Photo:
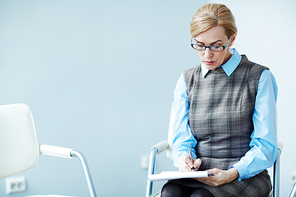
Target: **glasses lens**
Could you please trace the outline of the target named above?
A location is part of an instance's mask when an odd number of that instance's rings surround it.
[[[204,50],[203,45],[201,45],[197,44],[194,38],[191,39],[191,44],[192,48],[194,48],[196,50]]]
[[[220,45],[213,45],[215,46],[210,46],[210,50],[212,51],[219,52],[224,50],[224,46]]]
[[[204,46],[202,45],[196,44],[192,44],[192,47],[197,50],[201,51],[205,50]]]

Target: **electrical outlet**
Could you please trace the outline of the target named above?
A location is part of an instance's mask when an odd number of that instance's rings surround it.
[[[7,178],[6,181],[6,190],[7,194],[23,192],[26,191],[26,182],[25,177],[13,177],[11,178]]]
[[[144,169],[148,169],[149,163],[149,156],[142,156],[141,159],[141,168]]]

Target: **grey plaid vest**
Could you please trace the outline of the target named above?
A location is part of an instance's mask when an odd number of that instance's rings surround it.
[[[206,77],[203,77],[200,66],[184,71],[186,82],[189,104],[189,122],[192,132],[198,143],[196,147],[197,156],[202,159],[202,164],[199,170],[204,170],[213,168],[217,168],[225,170],[238,161],[249,150],[250,136],[254,129],[252,119],[257,91],[258,83],[262,72],[267,68],[249,61],[244,54],[241,61],[235,71],[228,77],[222,68],[218,68],[207,73]]]

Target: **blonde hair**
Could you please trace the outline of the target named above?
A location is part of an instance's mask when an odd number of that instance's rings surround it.
[[[225,5],[221,4],[215,4],[211,3],[203,6],[198,9],[194,15],[190,24],[190,33],[192,38],[194,38],[201,33],[202,33],[213,27],[218,26],[220,26],[224,28],[226,36],[229,38],[235,33],[237,32],[237,28],[235,24],[235,19],[230,10]]]

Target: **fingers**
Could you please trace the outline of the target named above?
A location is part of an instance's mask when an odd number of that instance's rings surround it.
[[[188,155],[184,155],[180,158],[179,165],[179,170],[182,171],[187,171],[196,170],[194,171],[198,170],[201,165],[202,161],[200,158],[191,160],[191,159]]]
[[[188,155],[184,155],[180,158],[179,165],[179,170],[182,171],[191,171],[192,167],[193,169],[193,164],[189,156]]]
[[[194,170],[198,170],[202,162],[202,160],[198,158],[199,159],[194,160],[194,165],[193,163],[194,169]]]
[[[188,156],[185,157],[185,162],[189,167],[191,170],[193,167],[193,160]]]
[[[217,184],[216,179],[215,181],[216,177],[212,176],[209,177],[195,178],[197,180],[200,182],[201,182],[207,185],[213,186],[217,186],[220,184]]]
[[[204,178],[197,178],[195,179],[205,184],[213,186],[219,186],[228,183],[226,177],[227,179],[226,173],[225,175],[226,171],[225,170],[221,170],[216,168],[214,169],[210,169],[206,171],[210,174],[213,174],[213,176],[206,177]]]

